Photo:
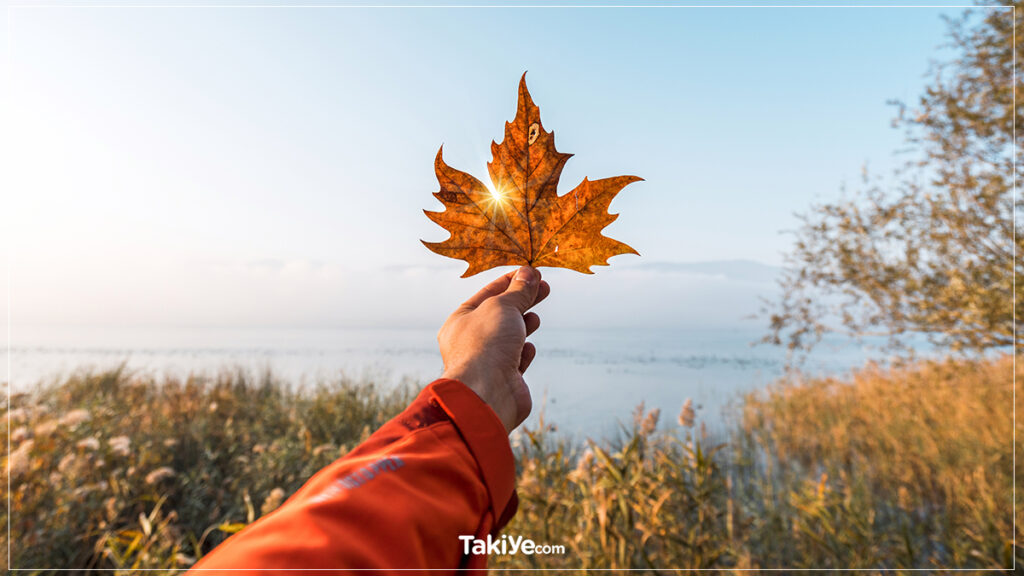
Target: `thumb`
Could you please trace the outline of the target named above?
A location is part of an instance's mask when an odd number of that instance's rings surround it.
[[[528,266],[523,266],[516,272],[507,289],[501,296],[502,300],[509,305],[513,306],[523,313],[533,306],[537,296],[540,284],[540,272],[533,268]]]

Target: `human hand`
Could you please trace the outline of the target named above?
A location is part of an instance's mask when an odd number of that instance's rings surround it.
[[[509,433],[526,419],[532,408],[532,400],[523,375],[537,353],[533,344],[524,340],[540,326],[539,315],[527,311],[550,294],[550,286],[542,280],[539,270],[524,266],[493,281],[464,303],[450,315],[438,333],[438,340],[445,369],[442,377],[459,380],[471,389],[493,409]]]

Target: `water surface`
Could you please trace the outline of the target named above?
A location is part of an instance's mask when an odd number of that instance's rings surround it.
[[[633,408],[642,402],[649,408],[660,408],[666,421],[674,422],[682,403],[689,398],[700,408],[697,414],[713,428],[721,418],[722,409],[744,391],[762,387],[781,375],[785,365],[785,352],[775,347],[749,345],[763,333],[753,329],[680,330],[566,330],[546,328],[531,337],[539,352],[526,376],[535,399],[534,421],[541,412],[562,430],[579,436],[613,434],[618,422],[628,421]],[[303,385],[344,375],[355,378],[372,377],[391,385],[410,380],[424,384],[441,375],[442,365],[436,342],[436,329],[283,329],[263,330],[185,329],[103,329],[46,327],[11,331],[10,380],[13,391],[30,391],[42,381],[51,381],[82,369],[108,369],[124,363],[129,369],[158,376],[208,372],[238,368],[255,372],[270,369],[281,378]],[[864,353],[854,345],[841,348],[820,348],[805,368],[813,372],[834,372],[862,364]],[[7,366],[7,347],[0,354],[0,366]]]

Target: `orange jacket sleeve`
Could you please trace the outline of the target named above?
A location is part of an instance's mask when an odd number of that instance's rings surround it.
[[[445,569],[486,568],[487,555],[465,555],[461,535],[484,539],[504,526],[516,511],[514,460],[505,428],[491,408],[460,381],[441,379],[429,384],[407,408],[350,453],[318,472],[280,507],[228,539],[192,567],[196,575],[283,574],[282,569],[336,569],[311,574],[343,574],[352,569],[371,569],[376,573],[390,573],[399,569],[422,568]]]

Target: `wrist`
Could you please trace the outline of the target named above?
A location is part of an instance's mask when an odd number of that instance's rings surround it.
[[[502,388],[501,383],[485,376],[472,371],[455,369],[457,370],[446,370],[440,378],[455,380],[460,382],[475,393],[495,413],[509,434],[515,426],[516,412],[515,404],[510,396],[501,393]]]

